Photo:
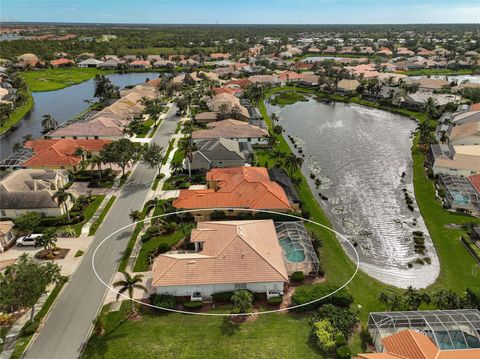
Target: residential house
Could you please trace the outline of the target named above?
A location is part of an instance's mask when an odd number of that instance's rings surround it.
[[[130,121],[114,115],[110,116],[100,115],[89,120],[81,122],[75,122],[64,127],[60,127],[53,131],[48,133],[47,138],[54,139],[70,138],[75,139],[100,139],[117,140],[126,137],[123,131]]]
[[[195,121],[201,123],[208,123],[217,121],[218,118],[217,117],[218,113],[216,112],[202,112],[195,115]]]
[[[443,174],[447,174],[455,176],[466,177],[477,174],[480,174],[480,146],[458,146],[454,147],[450,145],[442,144],[432,144],[430,147],[429,156],[429,160],[433,174],[436,175]]]
[[[59,216],[64,214],[65,210],[63,205],[59,205],[53,198],[54,194],[68,183],[68,172],[63,170],[44,170],[21,169],[12,172],[0,179],[0,195],[1,199],[0,208],[0,217],[13,219],[22,214],[29,211],[37,212],[47,216]],[[67,208],[71,207],[74,203],[67,201]]]
[[[90,59],[87,59],[78,63],[78,67],[83,68],[97,68],[104,62],[93,58],[88,58]]]
[[[248,120],[250,116],[248,111],[241,103],[239,98],[234,95],[229,93],[224,92],[213,96],[208,102],[207,100],[207,105],[212,112],[220,112],[224,108],[230,113],[236,111],[237,118],[244,120]]]
[[[14,224],[12,221],[8,220],[3,220],[5,221],[0,221],[0,253],[4,252],[15,243],[15,239],[16,239],[14,232],[13,233]]]
[[[476,122],[471,122],[460,125],[454,126],[450,129],[448,136],[448,143],[455,146],[463,145],[475,145],[480,146],[480,120]]]
[[[67,67],[71,67],[74,63],[72,60],[65,58],[61,58],[57,59],[50,61],[50,65],[55,68]]]
[[[411,80],[412,84],[417,85],[419,90],[425,91],[429,91],[440,90],[444,88],[446,88],[450,86],[449,82],[443,79],[421,78],[422,79],[417,79],[412,81]]]
[[[452,103],[457,103],[461,100],[460,96],[449,94],[436,94],[429,92],[422,92],[418,92],[409,94],[408,93],[398,98],[398,102],[399,106],[409,109],[418,111],[424,109],[427,102],[430,97],[434,99],[435,106],[439,109],[443,109],[447,104]]]
[[[230,119],[220,121],[207,123],[207,129],[203,129],[192,132],[192,138],[195,143],[202,140],[205,140],[221,138],[225,138],[241,142],[248,142],[253,144],[265,142],[265,138],[268,134],[267,130],[249,124],[249,123],[242,121]]]
[[[250,143],[241,143],[233,140],[221,138],[203,141],[199,141],[197,144],[198,151],[193,152],[191,161],[189,166],[193,170],[209,170],[218,167],[222,168],[229,167],[239,167],[243,166],[247,163],[250,163],[253,152]],[[187,157],[186,161],[189,161]]]
[[[259,209],[286,212],[293,210],[298,210],[298,204],[290,202],[283,188],[276,182],[271,180],[267,169],[262,167],[245,167],[215,168],[207,172],[206,179],[209,186],[205,189],[197,189],[180,190],[179,197],[172,202],[174,207],[180,209],[214,209],[225,208],[227,211],[226,215],[235,215],[233,208]],[[210,210],[194,212],[193,214],[196,221],[207,219],[211,215]]]
[[[30,68],[42,66],[43,64],[35,54],[30,53],[26,53],[21,55],[20,54],[17,58],[17,62],[18,61],[15,66],[23,68],[28,67],[32,67]]]
[[[159,60],[155,62],[154,61],[153,67],[156,68],[172,68],[175,66],[175,62],[168,60]]]
[[[167,294],[184,297],[189,297],[191,301],[205,299],[216,293],[234,291],[240,289],[245,289],[255,293],[262,293],[267,294],[271,292],[283,293],[284,285],[289,280],[283,257],[282,249],[277,238],[274,224],[272,220],[248,220],[242,221],[199,222],[196,229],[192,230],[190,242],[195,244],[195,251],[169,252],[162,254],[156,258],[152,269],[153,275],[152,284],[158,294]]]
[[[115,69],[122,68],[124,65],[125,67],[126,62],[127,61],[115,58],[112,58],[108,59],[101,64],[98,65],[98,68],[107,69]]]
[[[22,167],[31,168],[41,168],[52,169],[56,168],[65,169],[71,169],[75,170],[81,161],[81,158],[75,154],[76,148],[82,148],[90,154],[94,155],[99,153],[100,151],[106,144],[111,142],[110,140],[92,139],[85,140],[69,139],[39,139],[25,142],[25,148],[32,150],[32,156],[21,164]]]
[[[229,53],[213,53],[209,55],[210,59],[210,60],[217,61],[225,60],[229,60],[231,56]]]
[[[151,66],[150,61],[142,60],[134,60],[128,64],[128,67],[134,69],[146,69],[151,68]]]
[[[354,80],[343,79],[338,82],[336,90],[337,93],[343,96],[347,96],[352,94],[355,93],[360,83],[359,81],[355,80]]]

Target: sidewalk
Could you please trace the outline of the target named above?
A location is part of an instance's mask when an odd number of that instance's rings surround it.
[[[101,203],[94,215],[92,216],[88,222],[84,224],[81,231],[81,235],[85,236],[89,236],[89,231],[94,222],[99,218],[104,209],[108,203],[113,194],[107,194]]]

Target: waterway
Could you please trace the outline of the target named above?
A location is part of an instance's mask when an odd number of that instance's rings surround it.
[[[41,136],[42,132],[41,122],[44,114],[50,114],[60,123],[64,122],[71,119],[86,109],[90,105],[85,101],[93,98],[94,90],[94,81],[92,79],[82,83],[58,90],[45,92],[36,92],[32,93],[34,104],[32,110],[13,128],[5,134],[0,137],[0,160],[8,157],[12,152],[12,148],[15,143],[22,142],[25,136],[30,135],[37,137]],[[158,77],[158,74],[150,72],[140,73],[111,74],[107,76],[113,83],[121,88],[131,85],[135,85],[144,82],[147,78],[152,79]]]
[[[410,285],[421,288],[434,283],[439,273],[439,261],[427,229],[415,203],[412,178],[413,172],[413,161],[411,156],[412,134],[417,125],[415,121],[403,116],[353,104],[338,103],[330,105],[319,102],[312,98],[307,102],[300,102],[282,107],[267,105],[269,113],[276,112],[280,118],[279,124],[285,129],[285,136],[293,137],[297,149],[287,137],[289,144],[294,152],[305,159],[302,170],[309,183],[311,190],[333,224],[334,229],[345,235],[357,247],[361,261],[361,269],[382,282],[404,288]],[[424,232],[426,252],[423,256],[415,252],[413,237],[414,230]],[[405,191],[414,203],[414,211],[409,210],[405,197]],[[413,261],[426,257],[430,264],[418,264]],[[353,257],[351,250],[347,244],[344,249]]]

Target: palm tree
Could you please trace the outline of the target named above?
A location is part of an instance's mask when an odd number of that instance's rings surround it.
[[[250,312],[252,309],[253,296],[252,293],[247,290],[243,289],[239,289],[241,290],[234,291],[236,292],[232,295],[231,300],[233,303],[233,313],[244,314]]]
[[[293,172],[297,169],[302,166],[303,162],[303,158],[299,157],[292,153],[290,153],[284,160],[284,164],[290,173],[290,175],[293,175]]]
[[[436,117],[437,112],[437,108],[438,102],[433,97],[429,97],[425,102],[424,106],[427,113],[430,117]]]
[[[142,216],[142,213],[140,211],[136,210],[131,210],[129,216],[132,222],[134,222],[134,223],[140,220]]]
[[[102,165],[104,162],[104,160],[101,155],[94,155],[89,161],[91,165],[91,167],[92,171],[96,166],[97,170],[98,168],[100,180],[102,176]]]
[[[131,304],[132,313],[135,313],[135,310],[133,298],[133,293],[134,289],[140,289],[144,291],[144,292],[148,292],[147,288],[142,284],[143,276],[142,274],[138,274],[132,277],[130,274],[125,271],[121,271],[125,279],[114,282],[113,285],[114,288],[120,287],[116,297],[117,302],[120,296],[120,295],[127,291],[130,298]]]
[[[45,233],[38,239],[37,238],[36,245],[42,246],[47,253],[51,253],[54,248],[56,247],[57,239],[57,235],[55,231],[49,231]]]
[[[57,201],[60,206],[63,205],[66,213],[67,215],[68,221],[70,221],[70,214],[68,208],[68,204],[69,200],[74,201],[75,199],[73,195],[69,192],[68,192],[63,188],[61,188],[57,190],[57,192],[53,195],[53,199]]]
[[[447,143],[448,145],[449,141],[449,138],[448,131],[442,130],[440,134],[440,139],[438,140],[442,143]]]
[[[53,116],[49,114],[45,114],[41,122],[44,132],[48,132],[57,128],[58,127],[58,123],[54,118]]]
[[[183,172],[183,164],[179,162],[172,162],[170,166],[170,170],[175,174],[177,174]]]

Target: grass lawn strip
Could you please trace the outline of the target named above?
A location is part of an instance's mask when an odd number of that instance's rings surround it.
[[[116,198],[116,196],[112,196],[109,200],[99,217],[92,225],[89,230],[89,236],[91,236],[95,234],[99,227],[102,222],[113,204]]]
[[[16,108],[14,110],[10,115],[9,117],[0,128],[0,135],[1,135],[5,133],[12,127],[17,124],[20,120],[22,120],[25,115],[32,109],[34,101],[33,100],[32,94],[28,91],[28,96],[26,101],[23,105]]]
[[[94,195],[94,201],[91,202],[87,207],[83,213],[84,213],[84,219],[82,222],[69,226],[75,230],[77,237],[80,236],[83,225],[90,220],[90,218],[94,215],[101,203],[105,197],[105,195]]]

